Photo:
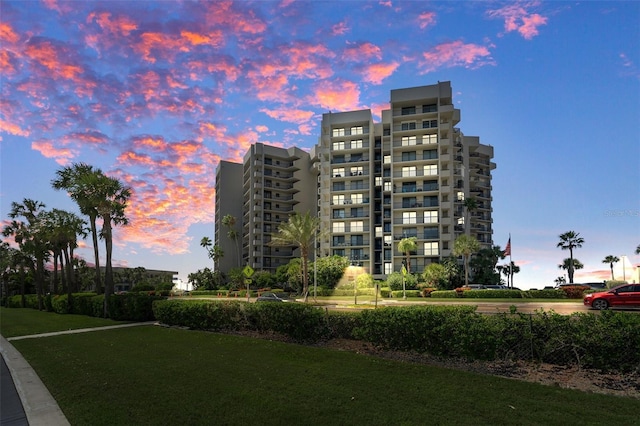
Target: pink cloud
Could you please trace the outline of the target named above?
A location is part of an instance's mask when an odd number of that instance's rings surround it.
[[[504,19],[504,28],[506,33],[516,31],[521,34],[523,38],[529,40],[539,34],[538,27],[547,24],[548,18],[536,13],[528,13],[527,8],[537,6],[537,2],[529,3],[524,3],[520,2],[497,9],[487,11],[487,15],[491,18],[499,18]]]
[[[333,80],[335,81],[324,80],[313,85],[312,89],[312,93],[308,98],[308,102],[316,105],[327,110],[342,111],[356,110],[360,108],[360,91],[357,85],[353,82],[341,80]]]
[[[268,109],[264,108],[260,110],[270,117],[280,121],[290,122],[299,124],[307,122],[313,117],[314,113],[315,112],[295,109],[288,109],[284,108],[280,109]]]
[[[38,140],[32,142],[31,146],[33,150],[40,152],[44,157],[48,158],[52,158],[59,164],[64,166],[70,164],[71,160],[78,154],[78,151],[70,148],[61,148],[56,146],[52,141],[46,140]]]
[[[0,119],[0,132],[4,132],[15,135],[20,136],[27,137],[31,133],[27,130],[23,130],[18,124],[13,123]]]
[[[461,41],[455,41],[441,44],[427,52],[423,52],[423,60],[419,61],[422,69],[422,73],[426,73],[434,71],[440,68],[448,68],[456,66],[462,66],[466,68],[477,68],[489,64],[494,64],[488,47],[474,44],[466,44]]]
[[[370,65],[365,68],[363,77],[365,81],[374,84],[381,84],[383,80],[393,74],[393,73],[398,67],[400,63],[394,62],[389,63],[382,63],[374,64]]]
[[[348,47],[343,50],[342,56],[344,60],[355,62],[361,62],[366,61],[371,59],[382,60],[382,51],[379,47],[372,43],[368,42],[364,42],[362,43],[350,43]]]
[[[334,36],[338,36],[346,34],[350,29],[345,21],[339,23],[332,26],[331,29],[331,34]]]
[[[418,24],[420,29],[424,29],[431,26],[435,24],[435,20],[436,14],[433,12],[423,12],[418,15]]]

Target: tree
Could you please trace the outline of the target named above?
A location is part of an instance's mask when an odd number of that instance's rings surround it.
[[[332,255],[334,256],[328,256],[317,258],[315,267],[317,274],[317,284],[322,287],[329,289],[335,288],[335,287],[343,276],[346,269],[349,265],[349,259],[344,256]]]
[[[466,210],[466,222],[465,222],[469,227],[471,213],[476,210],[477,210],[478,206],[478,203],[476,199],[472,197],[467,197],[469,198],[465,198],[463,204]]]
[[[200,245],[206,249],[208,256],[214,263],[214,271],[216,275],[217,279],[217,283],[218,287],[221,286],[221,282],[222,276],[219,265],[220,261],[224,256],[224,252],[220,246],[214,245],[209,237],[203,237],[201,240]]]
[[[30,259],[29,255],[33,257],[34,261],[28,263],[28,265],[32,271],[36,282],[36,290],[38,301],[38,305],[40,310],[44,309],[43,298],[45,270],[45,264],[49,256],[50,244],[47,238],[47,231],[45,221],[46,212],[44,203],[26,198],[20,203],[12,202],[11,210],[8,216],[12,219],[11,223],[4,228],[2,232],[3,236],[12,236],[22,252],[28,256],[24,259]],[[15,220],[22,217],[25,220]]]
[[[574,248],[580,248],[584,243],[584,239],[577,233],[573,231],[569,231],[564,233],[559,236],[560,240],[556,246],[564,250],[569,250],[570,254],[568,267],[566,268],[568,273],[569,281],[570,284],[573,283],[574,271],[577,269],[574,264],[573,259],[573,252]]]
[[[613,273],[614,264],[621,260],[617,257],[612,255],[609,255],[604,258],[602,262],[610,265],[611,275],[611,279],[614,280],[614,271]]]
[[[60,269],[67,285],[64,287],[68,294],[79,291],[76,281],[74,254],[74,250],[78,247],[78,237],[86,238],[87,234],[86,222],[75,214],[70,212],[58,209],[53,209],[45,215],[45,219],[47,236],[54,259],[54,292],[58,293],[56,288],[57,280],[57,261],[58,257],[60,261]]]
[[[567,258],[565,258],[562,263],[558,265],[558,268],[561,269],[568,271],[571,269],[573,271],[581,269],[583,269],[584,265],[577,259]],[[573,284],[573,272],[571,272],[569,284]]]
[[[480,249],[470,262],[470,267],[473,272],[474,281],[475,283],[491,285],[500,283],[500,273],[496,271],[498,261],[505,258],[503,250],[498,246],[494,246],[491,248]]]
[[[516,265],[512,260],[511,262],[505,265],[503,265],[501,269],[503,274],[506,276],[507,280],[507,286],[512,288],[513,286],[513,275],[520,272],[520,267]]]
[[[191,283],[193,288],[197,290],[213,290],[216,288],[215,283],[215,278],[214,274],[212,270],[208,268],[204,268],[203,270],[198,270],[197,272],[188,274],[187,278],[189,283]]]
[[[237,220],[233,215],[228,214],[223,217],[222,221],[221,221],[223,225],[227,227],[228,231],[227,235],[229,239],[235,242],[237,253],[237,257],[238,267],[240,267],[242,263],[242,257],[240,251],[239,238],[239,234],[235,227]]]
[[[84,163],[75,163],[71,166],[67,166],[55,172],[57,177],[51,182],[53,188],[57,190],[65,190],[78,206],[82,214],[88,216],[91,232],[94,255],[95,271],[95,289],[98,294],[102,293],[101,275],[98,240],[99,235],[97,230],[96,221],[99,216],[97,207],[104,199],[104,195],[98,191],[97,183],[103,175],[101,170]]]
[[[289,221],[281,223],[278,228],[278,232],[272,236],[272,239],[269,245],[278,246],[297,246],[300,250],[300,257],[302,265],[303,291],[303,297],[305,302],[307,302],[309,290],[308,267],[310,251],[313,247],[319,225],[319,220],[308,212],[303,215],[296,213],[290,216]]]
[[[444,289],[448,278],[448,272],[445,266],[439,263],[431,263],[424,269],[423,276],[425,281],[429,287],[434,287],[440,289]]]
[[[463,234],[456,239],[454,243],[454,249],[453,251],[454,255],[463,257],[465,278],[465,286],[468,286],[469,270],[469,260],[472,254],[476,253],[480,248],[480,243],[473,237]]]
[[[640,245],[638,245],[635,250],[635,254],[638,255],[640,254]]]
[[[460,267],[457,258],[453,255],[451,255],[446,258],[444,258],[441,262],[445,269],[447,274],[447,285],[444,287],[447,289],[453,289],[459,287],[462,282],[461,273]]]
[[[408,237],[400,240],[398,246],[398,250],[405,255],[405,258],[407,273],[411,274],[411,267],[410,258],[411,252],[417,251],[417,237]]]

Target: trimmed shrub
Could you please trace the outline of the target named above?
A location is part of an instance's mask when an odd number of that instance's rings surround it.
[[[527,290],[523,292],[530,298],[539,298],[558,299],[562,299],[567,298],[565,293],[561,290],[557,289],[550,289],[548,290]]]
[[[591,289],[587,286],[579,285],[569,285],[567,286],[563,286],[559,289],[565,294],[566,298],[575,299],[583,299],[585,290]]]
[[[454,290],[437,290],[430,293],[430,297],[435,298],[456,298],[458,297],[458,293]]]
[[[409,297],[420,297],[423,295],[422,294],[421,290],[406,290],[406,296]],[[392,291],[392,297],[395,298],[403,298],[405,293],[405,291],[400,290],[398,291]]]
[[[491,290],[486,289],[482,290],[468,290],[463,292],[463,298],[485,298],[489,299],[496,298],[515,298],[522,299],[522,292],[513,290]]]

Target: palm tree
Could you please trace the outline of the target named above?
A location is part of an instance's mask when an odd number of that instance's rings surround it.
[[[577,259],[567,258],[565,258],[562,263],[558,265],[558,268],[561,269],[565,270],[569,273],[570,268],[574,271],[576,270],[583,269],[584,265]],[[569,283],[573,285],[573,271],[570,276],[569,275],[570,279]]]
[[[101,235],[105,241],[106,258],[105,267],[105,318],[108,314],[108,301],[109,297],[114,291],[112,260],[113,242],[113,225],[128,225],[128,218],[124,215],[128,200],[131,196],[131,189],[123,185],[118,179],[99,174],[94,182],[94,189],[100,196],[95,199],[99,201],[96,206],[97,214],[102,218],[103,224]]]
[[[51,183],[54,189],[67,191],[70,197],[75,201],[79,208],[81,213],[89,217],[89,222],[91,230],[94,253],[95,273],[95,289],[98,294],[102,293],[101,277],[97,228],[96,221],[99,214],[97,210],[97,205],[102,201],[103,197],[96,190],[96,183],[102,174],[102,171],[84,163],[76,163],[71,166],[65,167],[56,172],[56,178]]]
[[[478,208],[478,203],[476,199],[472,197],[468,197],[470,198],[465,198],[463,204],[466,210],[466,215],[465,224],[470,227],[470,217],[472,212]]]
[[[560,242],[556,245],[563,250],[569,250],[570,253],[569,262],[567,269],[570,284],[574,283],[573,282],[574,273],[575,269],[577,269],[573,263],[573,249],[582,247],[584,243],[584,239],[577,233],[573,231],[569,231],[564,233],[559,236]]]
[[[57,265],[56,258],[59,257],[63,278],[66,264],[66,280],[68,284],[67,292],[70,294],[75,291],[79,290],[76,284],[74,269],[74,250],[78,245],[77,241],[79,236],[83,238],[87,236],[86,222],[73,213],[58,209],[54,209],[46,215],[48,237],[54,257],[54,276],[57,271]],[[54,288],[56,283],[56,277],[54,277]]]
[[[465,274],[465,286],[468,286],[468,269],[469,260],[472,254],[476,252],[480,249],[480,243],[474,238],[470,236],[463,234],[456,239],[454,243],[454,249],[453,251],[454,255],[463,257],[464,266]]]
[[[614,264],[621,260],[617,257],[612,255],[609,255],[604,258],[602,262],[610,265],[611,275],[611,279],[614,280],[614,271],[613,273]]]
[[[272,239],[269,245],[278,246],[297,246],[300,250],[300,256],[302,264],[303,286],[303,293],[304,301],[307,302],[309,290],[308,275],[308,264],[310,251],[313,247],[319,225],[319,219],[308,212],[303,215],[296,213],[290,216],[289,221],[281,223],[278,228],[278,232],[272,236]]]
[[[635,254],[637,255],[640,254],[640,246],[639,244],[635,250]]]
[[[411,268],[410,257],[410,253],[417,250],[417,237],[408,237],[400,240],[398,246],[398,250],[405,255],[405,260],[407,271],[407,273],[411,274]]]
[[[502,271],[505,275],[507,278],[507,286],[512,288],[513,286],[513,275],[520,272],[520,267],[516,265],[512,260],[510,263],[503,266],[502,267]]]
[[[21,251],[27,256],[31,255],[35,261],[28,263],[35,277],[39,309],[42,310],[44,307],[43,300],[45,268],[45,263],[48,259],[50,247],[46,232],[45,221],[45,205],[41,202],[25,198],[22,203],[12,202],[11,212],[7,215],[12,219],[11,223],[4,228],[2,232],[4,236],[13,236]],[[27,221],[20,221],[15,219],[23,218]]]
[[[221,223],[229,229],[227,234],[228,238],[232,240],[236,244],[238,267],[242,266],[241,265],[242,260],[241,258],[239,240],[239,234],[235,227],[237,221],[235,217],[231,214],[227,214],[222,219]]]
[[[218,287],[220,286],[222,277],[219,269],[219,265],[220,261],[224,256],[224,252],[220,246],[214,245],[209,237],[203,237],[201,240],[200,245],[206,249],[209,257],[214,263],[214,272],[216,275]]]

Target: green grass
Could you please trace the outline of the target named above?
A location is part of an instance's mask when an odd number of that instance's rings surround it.
[[[30,309],[10,308],[0,308],[0,334],[6,338],[20,336],[93,327],[106,326],[127,323],[100,318],[94,318],[81,315],[61,315]]]
[[[637,425],[640,400],[592,394],[483,375],[380,359],[352,353],[221,334],[146,326],[79,334],[21,340],[12,342],[34,368],[60,405],[72,425],[174,425],[225,424],[229,425],[330,424],[404,425],[441,424],[471,425],[488,424],[546,425],[577,424]],[[2,309],[3,332],[15,336],[18,329],[35,330],[34,323],[43,322],[38,332],[59,329],[57,322],[67,316],[24,309]],[[75,320],[78,328],[96,325],[94,318],[82,317]],[[32,327],[16,323],[20,317]]]

